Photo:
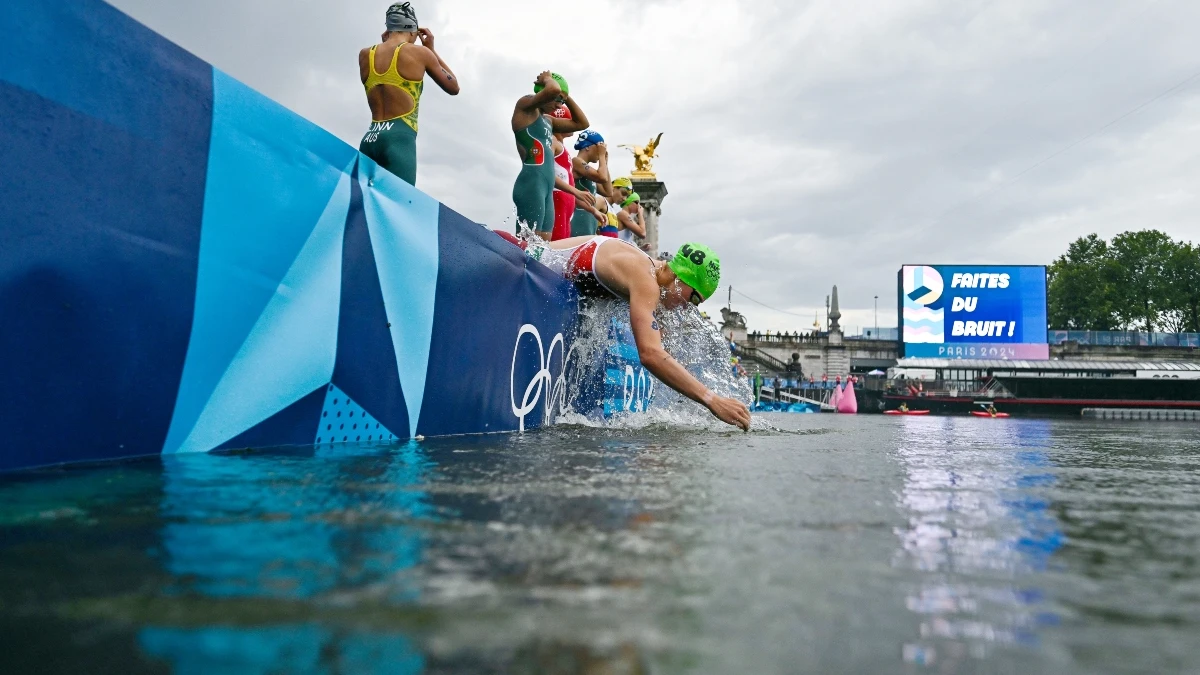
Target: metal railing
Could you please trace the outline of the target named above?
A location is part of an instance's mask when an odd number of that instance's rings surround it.
[[[847,335],[846,340],[874,340],[895,341],[899,340],[899,329],[895,327],[887,328],[862,328],[859,335]]]
[[[766,352],[753,347],[738,346],[736,353],[739,357],[743,357],[756,362],[768,368],[781,372],[787,372],[790,368],[789,364],[773,356]]]
[[[781,389],[777,390],[773,387],[764,385],[760,391],[760,398],[776,402],[799,403],[805,403],[819,406],[823,410],[835,410],[830,402],[832,391],[800,390],[793,389],[789,391]]]
[[[1200,347],[1200,333],[1173,333],[1130,331],[1092,331],[1070,330],[1048,330],[1048,342],[1052,345],[1060,345],[1069,341],[1085,345],[1108,346],[1193,347]]]
[[[887,383],[885,394],[915,395],[929,397],[990,398],[1011,398],[1012,394],[996,378],[991,378],[986,381],[936,380],[923,380],[919,382],[920,386],[914,381],[895,380]]]
[[[746,336],[749,341],[757,342],[802,344],[809,343],[824,343],[828,338],[828,331],[785,332],[768,334],[752,331]],[[845,340],[870,340],[895,341],[899,339],[899,329],[893,327],[876,329],[870,328],[861,329],[858,333],[852,334],[848,331],[844,334]]]

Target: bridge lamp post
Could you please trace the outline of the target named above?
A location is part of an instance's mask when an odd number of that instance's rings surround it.
[[[875,295],[874,298],[875,307],[874,308],[874,319],[875,327],[874,332],[874,336],[877,340],[878,338],[878,295]]]

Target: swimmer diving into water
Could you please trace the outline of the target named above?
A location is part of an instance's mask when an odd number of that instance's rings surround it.
[[[517,230],[523,222],[548,242],[551,238],[554,226],[554,211],[555,163],[551,157],[554,133],[571,134],[589,128],[587,117],[569,94],[569,88],[563,76],[546,71],[538,76],[534,86],[534,94],[524,96],[516,103],[511,122],[519,154],[523,163],[512,193],[517,212]],[[552,117],[553,113],[564,104],[569,112],[569,117]]]
[[[372,115],[372,124],[360,143],[360,151],[408,183],[416,185],[416,143],[419,105],[426,73],[448,94],[457,95],[460,90],[456,77],[434,49],[435,38],[428,28],[419,28],[415,13],[408,2],[393,4],[385,13],[386,30],[381,37],[381,44],[361,50],[359,56],[360,75]]]
[[[583,295],[611,295],[629,301],[630,322],[641,364],[662,382],[681,394],[706,406],[714,416],[726,423],[748,431],[751,419],[747,406],[736,399],[717,396],[689,372],[663,348],[659,324],[654,314],[660,305],[667,309],[676,309],[688,303],[698,306],[717,289],[720,273],[719,259],[711,249],[699,244],[684,244],[671,261],[656,261],[631,244],[603,236],[569,238],[551,243],[549,248],[559,253],[541,261],[576,284]],[[509,234],[497,231],[498,235],[524,248],[525,244]]]

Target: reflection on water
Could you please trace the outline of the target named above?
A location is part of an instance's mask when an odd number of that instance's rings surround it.
[[[1045,594],[1030,573],[1045,571],[1053,553],[1062,546],[1064,538],[1045,492],[1056,483],[1048,451],[1051,446],[1048,421],[1004,422],[971,418],[918,419],[903,425],[897,449],[907,475],[900,502],[909,515],[908,526],[897,531],[903,546],[895,564],[912,567],[924,574],[905,602],[908,609],[921,617],[918,638],[904,646],[904,659],[922,665],[931,665],[942,655],[945,659],[985,658],[992,645],[1008,643],[1037,647],[1039,626],[1059,624],[1060,616],[1044,604]]]
[[[643,584],[636,565],[620,564],[621,548],[648,554],[655,547],[640,540],[639,529],[654,520],[634,498],[604,486],[609,479],[634,480],[640,459],[616,438],[603,440],[600,453],[497,453],[508,441],[474,437],[453,442],[448,452],[438,452],[439,443],[393,447],[320,449],[315,457],[279,455],[189,456],[167,458],[163,464],[161,562],[172,581],[159,591],[168,598],[141,608],[149,624],[139,631],[138,643],[147,655],[169,662],[176,672],[421,672],[431,667],[478,673],[490,659],[508,663],[506,672],[642,672],[640,653],[632,641],[606,647],[542,638],[538,629],[495,626],[495,640],[467,633],[497,619],[487,614],[512,602],[572,605],[616,598]],[[454,658],[439,658],[418,645],[431,629],[443,631],[440,638]],[[566,470],[568,481],[553,481]]]
[[[249,609],[286,616],[297,601],[309,601],[319,606],[340,607],[378,603],[401,605],[419,600],[419,586],[412,569],[421,562],[423,537],[415,522],[432,518],[433,510],[422,488],[431,465],[418,445],[413,443],[362,455],[363,448],[320,448],[316,458],[334,462],[338,469],[335,475],[315,472],[312,463],[296,457],[187,455],[168,457],[163,461],[162,564],[176,581],[163,592],[180,598],[241,599],[258,606]],[[148,626],[138,638],[147,653],[171,662],[179,672],[203,673],[241,663],[242,672],[304,672],[331,665],[338,672],[369,672],[386,662],[388,673],[422,672],[424,661],[404,634],[362,634],[297,624],[249,629]],[[269,602],[283,603],[285,607],[265,609]],[[247,489],[247,477],[252,479],[255,489]]]
[[[0,480],[0,672],[461,673],[1198,672],[1200,616],[1200,458],[1193,426],[1125,425],[1055,421],[774,414],[762,422],[774,430],[744,434],[713,426],[668,424],[602,429],[568,425],[534,433],[285,453],[180,456],[117,465],[33,472]]]

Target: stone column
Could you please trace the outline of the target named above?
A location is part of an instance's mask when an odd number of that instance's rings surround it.
[[[639,177],[635,174],[632,178],[633,188],[639,195],[644,216],[647,235],[639,244],[649,244],[649,252],[652,257],[657,257],[659,250],[659,229],[658,220],[661,215],[661,203],[668,193],[665,183],[659,181],[654,178]]]
[[[850,375],[850,359],[843,341],[844,336],[840,324],[841,313],[840,313],[837,288],[835,285],[832,290],[831,303],[829,317],[830,323],[827,341],[824,351],[826,373],[831,380],[840,375],[844,380]]]

